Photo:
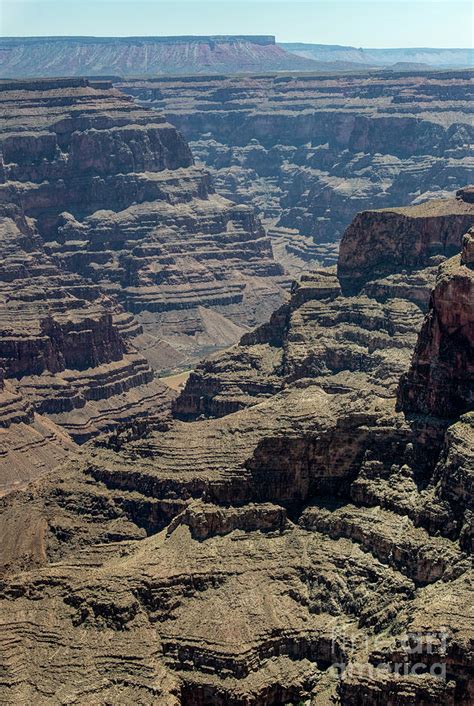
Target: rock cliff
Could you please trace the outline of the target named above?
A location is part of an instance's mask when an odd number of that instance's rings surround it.
[[[1,202],[16,204],[27,218],[33,219],[45,251],[62,269],[85,277],[138,318],[138,325],[132,316],[117,322],[158,371],[187,365],[205,352],[234,343],[244,331],[262,321],[284,297],[283,286],[288,283],[282,269],[273,259],[270,242],[250,207],[233,204],[215,194],[207,172],[194,166],[192,154],[183,136],[156,111],[141,109],[107,82],[78,79],[55,79],[29,82],[3,82],[0,93],[2,134],[2,180],[0,194]]]
[[[334,264],[337,259],[337,242],[358,211],[411,204],[450,194],[470,180],[473,166],[471,153],[472,127],[469,112],[472,71],[382,73],[349,75],[321,74],[231,77],[191,77],[187,80],[171,79],[129,80],[118,84],[142,104],[163,110],[187,137],[197,158],[210,168],[218,192],[238,202],[254,204],[261,215],[272,239],[277,258],[296,274],[316,260],[321,264]]]
[[[3,447],[5,464],[2,468],[2,487],[24,481],[51,466],[55,457],[60,461],[73,446],[71,437],[81,442],[102,430],[108,429],[146,413],[160,416],[169,406],[171,393],[165,386],[154,380],[154,374],[147,361],[123,335],[121,331],[139,331],[139,325],[95,285],[75,274],[63,270],[46,252],[34,226],[13,204],[7,204],[0,219],[2,261],[0,265],[0,368],[8,386],[0,395],[4,399],[0,409],[1,424],[9,431],[4,432]],[[41,458],[41,434],[54,440],[50,453],[50,464]],[[23,412],[18,416],[12,412],[18,407]],[[13,457],[18,457],[18,463],[10,463]],[[36,442],[39,456],[33,451]],[[24,460],[20,463],[22,446]],[[65,449],[54,450],[56,445]]]
[[[269,323],[242,338],[238,346],[197,366],[175,404],[176,414],[181,417],[219,416],[260,402],[298,379],[316,379],[327,389],[350,389],[356,384],[368,384],[381,390],[382,395],[395,394],[401,374],[408,372],[411,357],[436,278],[439,263],[461,248],[463,235],[474,224],[474,211],[469,190],[463,189],[452,199],[434,200],[424,204],[405,208],[363,212],[355,217],[342,238],[337,270],[330,268],[304,276],[293,288],[290,302],[275,313]],[[460,304],[444,306],[456,320],[457,305],[463,309],[468,322],[473,313],[465,305],[471,293],[466,281],[464,294],[449,292],[453,299],[460,297]],[[470,344],[466,338],[460,363],[460,369],[465,369]],[[426,360],[437,361],[439,356],[432,347],[426,351]],[[452,365],[453,347],[448,347],[445,355],[448,368]],[[452,336],[469,336],[467,329],[454,329]],[[437,374],[442,379],[444,373],[440,367]],[[413,394],[413,387],[410,380],[408,390]],[[423,387],[422,377],[417,384]]]
[[[462,253],[450,259],[441,266],[431,298],[430,308],[420,333],[410,369],[402,378],[399,393],[399,403],[403,410],[452,418],[473,408],[474,400],[474,229],[464,236]]]
[[[1,591],[2,697],[8,703],[127,702],[197,705],[310,703],[432,705],[467,706],[471,700],[468,598],[471,578],[469,558],[470,482],[473,466],[473,414],[440,416],[438,408],[405,412],[397,401],[397,381],[406,370],[401,389],[422,374],[429,388],[425,400],[459,391],[468,374],[464,335],[471,301],[457,296],[451,320],[443,303],[459,285],[464,293],[472,242],[465,238],[462,256],[443,261],[426,322],[422,322],[441,256],[422,261],[420,270],[377,273],[377,280],[365,280],[358,294],[343,294],[334,268],[309,275],[293,290],[291,303],[275,312],[270,323],[246,335],[238,348],[212,361],[215,380],[222,376],[220,418],[206,418],[207,408],[196,421],[169,419],[156,428],[137,426],[98,440],[76,459],[2,500],[0,522],[4,545]],[[446,367],[445,340],[453,374],[441,390],[436,366]],[[206,396],[206,375],[192,382],[193,394]],[[411,244],[416,249],[419,230],[413,227]],[[420,282],[409,297],[411,277]],[[356,261],[353,275],[358,278],[362,262]],[[244,399],[235,403],[236,387]]]

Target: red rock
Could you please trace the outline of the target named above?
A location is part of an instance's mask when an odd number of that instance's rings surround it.
[[[399,391],[399,406],[408,413],[414,412],[451,418],[471,409],[474,403],[474,286],[473,230],[464,237],[462,254],[451,258],[441,266],[431,298],[430,308],[420,333],[410,369],[401,381]]]

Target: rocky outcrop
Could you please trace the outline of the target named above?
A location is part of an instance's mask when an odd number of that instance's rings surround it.
[[[216,535],[225,535],[235,530],[240,530],[246,532],[260,531],[283,532],[288,523],[285,509],[280,506],[267,503],[250,504],[240,507],[225,507],[197,501],[188,505],[184,511],[176,516],[167,527],[167,535],[172,534],[179,526],[184,525],[189,527],[193,538],[203,540]]]
[[[415,412],[452,418],[473,408],[474,399],[474,229],[464,236],[462,253],[450,259],[441,266],[431,298],[430,308],[420,333],[410,369],[402,378],[399,391],[399,406],[407,412]]]
[[[453,194],[470,179],[472,171],[469,70],[445,73],[408,71],[404,73],[291,75],[238,77],[195,77],[191,80],[169,79],[129,80],[118,84],[142,105],[164,110],[169,118],[187,137],[197,158],[210,168],[218,192],[239,203],[252,204],[257,208],[272,239],[276,256],[295,275],[315,264],[332,265],[337,261],[337,243],[358,211],[412,204]]]
[[[413,207],[388,211],[369,211],[358,214],[346,231],[341,245],[338,263],[338,277],[345,293],[356,293],[368,281],[404,270],[410,271],[419,270],[429,265],[435,256],[448,257],[459,252],[460,241],[472,224],[473,212],[468,189],[458,191],[456,200],[435,200]]]
[[[260,402],[298,380],[316,380],[327,390],[338,391],[353,389],[355,385],[380,387],[381,395],[396,392],[400,376],[408,371],[412,354],[435,281],[439,262],[461,246],[463,234],[474,222],[473,205],[459,197],[404,209],[367,212],[358,215],[345,233],[341,244],[337,274],[335,268],[327,268],[302,277],[293,287],[290,303],[276,312],[267,324],[242,338],[238,346],[198,366],[190,376],[183,391],[174,404],[176,415],[188,419],[202,415],[218,417]],[[447,365],[453,364],[451,348],[446,354]],[[463,370],[467,362],[463,359],[459,364]],[[409,382],[410,395],[415,390]]]

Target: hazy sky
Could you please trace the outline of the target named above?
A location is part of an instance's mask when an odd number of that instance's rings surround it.
[[[373,47],[407,47],[411,46],[454,47],[470,47],[473,41],[472,4],[469,0],[306,0],[204,0],[96,0],[0,0],[0,32],[2,36],[55,35],[85,35],[108,36],[199,34],[275,34],[278,41],[295,41]]]

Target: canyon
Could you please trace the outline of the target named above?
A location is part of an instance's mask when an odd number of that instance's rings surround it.
[[[0,700],[10,704],[153,704],[194,706],[365,705],[469,706],[474,696],[470,626],[472,487],[474,472],[474,187],[469,185],[468,72],[382,77],[269,77],[130,80],[55,78],[0,82],[0,265]],[[178,391],[162,382],[170,372],[191,368]]]
[[[151,106],[163,111],[188,139],[194,154],[210,171],[218,192],[239,203],[254,205],[272,239],[275,255],[294,276],[316,264],[336,264],[337,244],[357,211],[418,203],[433,198],[451,195],[470,180],[472,172],[472,71],[396,72],[280,75],[275,76],[160,78],[143,81],[130,79],[116,84],[144,106]]]
[[[172,392],[156,378],[176,369],[189,367],[204,354],[237,342],[243,333],[264,320],[285,299],[289,278],[273,257],[270,241],[250,206],[234,204],[215,193],[207,171],[195,166],[191,151],[181,134],[156,111],[144,110],[106,81],[90,82],[84,79],[48,79],[34,82],[4,82],[0,87],[1,160],[0,201],[2,261],[0,267],[0,311],[1,425],[4,429],[0,460],[2,471],[1,489],[25,481],[64,456],[73,440],[82,443],[100,432],[145,415],[157,418],[168,415]],[[36,447],[44,449],[37,457],[31,451]]]
[[[4,544],[1,602],[3,658],[1,687],[7,703],[79,703],[241,704],[384,704],[470,704],[468,600],[471,573],[469,560],[473,456],[473,190],[465,188],[454,198],[405,209],[369,212],[356,219],[343,237],[338,265],[310,273],[293,286],[290,302],[276,311],[268,323],[245,335],[237,346],[198,367],[175,402],[173,415],[157,425],[132,426],[98,437],[68,461],[2,500],[0,522]],[[378,258],[371,245],[377,233],[397,242],[401,260]],[[355,249],[354,278],[348,276]]]

